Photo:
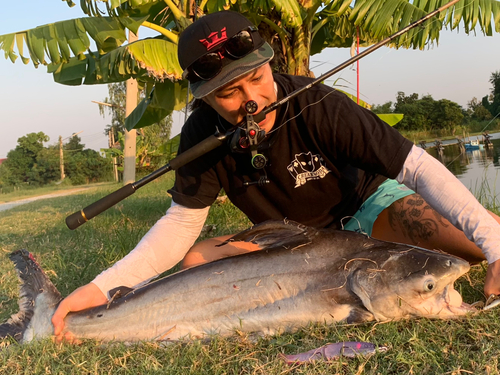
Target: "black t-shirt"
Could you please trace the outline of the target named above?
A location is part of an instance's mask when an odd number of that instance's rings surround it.
[[[400,171],[412,146],[410,142],[370,111],[360,107],[345,95],[320,83],[280,107],[274,127],[259,148],[259,152],[265,155],[269,161],[263,171],[252,168],[250,153],[232,153],[226,144],[176,170],[175,186],[169,191],[176,203],[192,208],[201,208],[212,205],[222,187],[233,203],[246,214],[254,224],[273,219],[288,219],[319,228],[329,227],[340,228],[340,221],[343,217],[353,215],[364,201],[369,197],[386,178],[395,178]],[[179,154],[215,133],[217,129],[223,131],[232,127],[211,108],[195,109],[182,129]],[[273,76],[278,87],[278,99],[310,83],[311,78],[277,74]],[[244,186],[245,181],[257,181],[265,174],[269,180],[269,184]]]

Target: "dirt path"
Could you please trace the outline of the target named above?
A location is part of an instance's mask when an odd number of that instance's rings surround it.
[[[10,209],[14,207],[28,203],[42,199],[52,198],[61,196],[70,195],[82,191],[89,189],[91,187],[87,187],[83,188],[79,188],[67,190],[59,192],[56,192],[48,194],[22,199],[15,201],[4,203],[0,203],[0,211],[4,211]]]

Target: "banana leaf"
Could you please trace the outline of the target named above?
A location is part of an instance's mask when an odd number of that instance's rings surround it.
[[[25,65],[31,60],[36,67],[40,64],[45,65],[67,63],[71,59],[70,52],[77,58],[81,60],[85,59],[85,53],[90,47],[90,39],[95,42],[98,54],[102,55],[110,52],[121,46],[127,40],[126,33],[126,28],[135,33],[146,18],[112,17],[81,18],[57,22],[41,26],[28,30],[4,35],[0,35],[0,50],[4,51],[6,57],[15,63],[18,53]],[[29,57],[25,56],[25,45],[27,48]]]

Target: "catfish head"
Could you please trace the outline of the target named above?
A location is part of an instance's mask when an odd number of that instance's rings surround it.
[[[368,259],[356,262],[351,269],[348,279],[351,291],[359,297],[367,310],[371,312],[378,321],[394,320],[418,316],[445,319],[460,316],[476,310],[469,305],[463,302],[461,296],[454,288],[454,282],[469,270],[469,263],[460,258],[440,252],[417,248],[401,247],[401,251],[397,248],[386,252],[389,256],[377,261]]]

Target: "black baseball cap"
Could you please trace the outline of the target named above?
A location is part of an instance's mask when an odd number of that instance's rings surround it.
[[[254,26],[247,18],[237,12],[229,11],[221,11],[204,16],[186,28],[180,35],[178,46],[178,59],[181,67],[185,72],[192,64],[205,55],[220,48],[226,40],[246,29]],[[273,58],[274,53],[270,45],[264,41],[258,32],[253,32],[252,36],[254,44],[254,50],[242,58],[236,59],[226,57],[222,59],[222,69],[217,75],[208,80],[201,80],[189,74],[190,85],[192,93],[195,98],[201,98],[207,95],[230,82],[265,64]]]

